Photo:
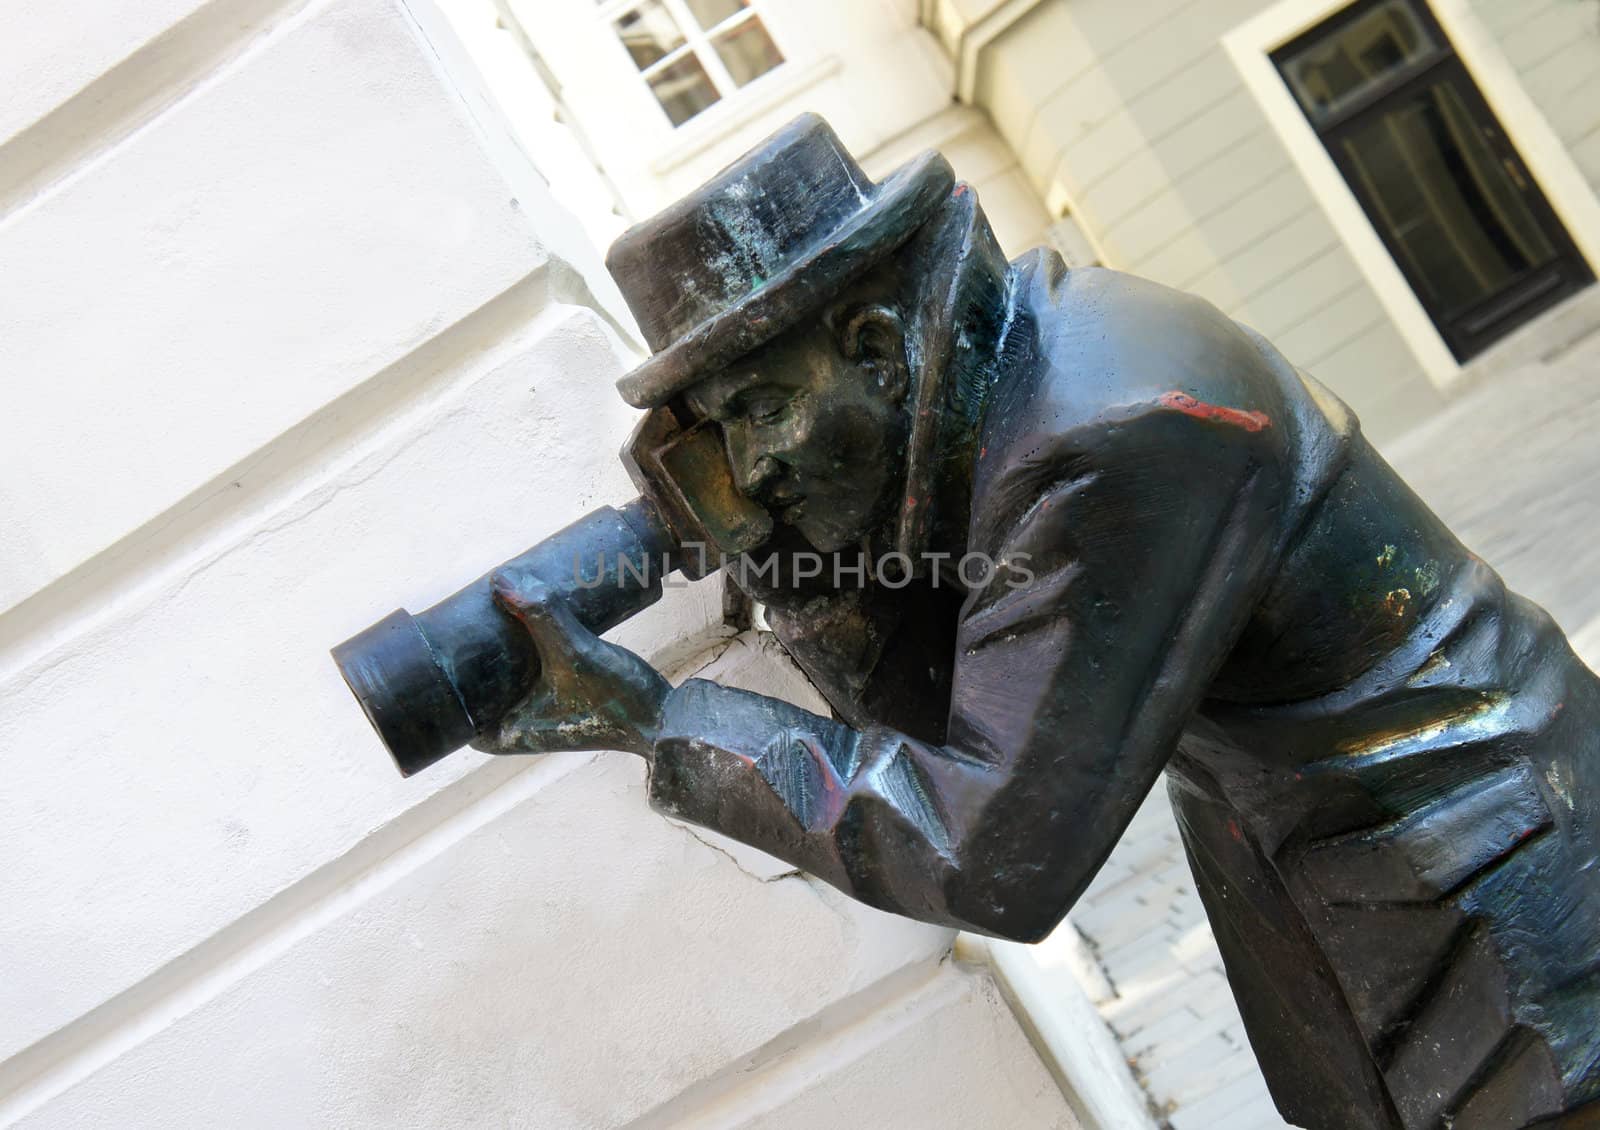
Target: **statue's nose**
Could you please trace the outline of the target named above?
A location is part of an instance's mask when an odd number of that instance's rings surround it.
[[[739,486],[742,492],[750,496],[754,496],[770,483],[777,473],[777,463],[769,456],[763,454],[749,460],[745,469],[739,477]]]
[[[777,462],[766,452],[758,449],[749,439],[743,428],[731,428],[726,430],[727,444],[736,487],[747,496],[753,497],[776,476]]]

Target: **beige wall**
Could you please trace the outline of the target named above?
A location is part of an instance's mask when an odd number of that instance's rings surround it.
[[[1472,8],[1494,36],[1526,91],[1579,166],[1590,186],[1600,192],[1600,6],[1590,0],[1472,0]]]
[[[881,179],[923,150],[935,149],[950,161],[957,177],[974,187],[1004,252],[1013,258],[1045,242],[1049,219],[1042,198],[1030,182],[1015,152],[1001,137],[986,113],[971,106],[950,105],[879,148],[857,155],[865,170],[875,179]]]

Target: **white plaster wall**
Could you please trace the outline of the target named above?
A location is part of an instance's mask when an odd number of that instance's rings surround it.
[[[550,71],[540,68],[520,23],[508,15],[503,0],[436,0],[437,11],[449,22],[452,36],[461,43],[492,107],[493,115],[503,120],[526,158],[533,164],[560,205],[578,219],[591,243],[603,249],[628,225],[628,215],[619,191],[598,166],[586,136],[575,125],[558,89],[552,89]]]
[[[863,1106],[878,1125],[919,1125],[1075,1126],[1067,1105],[986,976],[949,965],[950,934],[864,909],[756,854],[655,817],[643,804],[641,763],[619,755],[497,760],[466,751],[406,782],[397,777],[327,657],[327,648],[402,603],[417,609],[593,507],[631,494],[614,455],[632,420],[610,386],[633,357],[598,257],[501,129],[423,0],[143,0],[105,20],[87,4],[27,4],[0,17],[0,365],[8,393],[0,424],[0,739],[8,775],[0,796],[0,1123],[39,1126],[785,1125],[829,1106]],[[678,589],[617,636],[656,659],[802,698],[811,692],[759,639],[725,640],[715,584]]]
[[[1471,0],[1472,7],[1502,50],[1528,94],[1547,118],[1559,141],[1568,148],[1591,188],[1600,194],[1600,11],[1595,3],[1582,0],[1532,0],[1525,4],[1510,4],[1494,0]]]

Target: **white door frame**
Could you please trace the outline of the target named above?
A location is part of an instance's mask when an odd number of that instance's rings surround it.
[[[1431,381],[1443,391],[1452,388],[1466,369],[1457,361],[1269,58],[1270,53],[1349,5],[1352,0],[1280,0],[1223,36],[1224,47],[1341,238]],[[1522,86],[1510,62],[1466,0],[1426,0],[1460,58],[1580,252],[1600,274],[1600,201],[1556,133]]]

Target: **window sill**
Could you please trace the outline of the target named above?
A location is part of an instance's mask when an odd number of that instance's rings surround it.
[[[665,176],[685,165],[728,136],[774,107],[839,71],[842,64],[837,56],[830,55],[803,65],[787,63],[756,80],[734,95],[673,131],[668,143],[650,163],[650,171],[657,176]]]

